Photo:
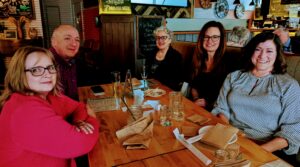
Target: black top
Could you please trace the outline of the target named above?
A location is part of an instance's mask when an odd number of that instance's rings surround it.
[[[300,46],[299,48],[300,44],[300,37],[298,36],[296,37],[292,37],[291,39],[291,43],[290,43],[293,54],[294,53],[300,54]]]
[[[156,60],[156,54],[158,51],[158,49],[153,50],[150,55],[147,55],[146,60],[146,65],[148,73],[149,78],[154,78],[161,82],[163,84],[176,91],[180,91],[183,80],[183,60],[181,54],[170,46],[166,54],[165,58],[161,61]]]
[[[220,90],[226,77],[229,73],[238,69],[239,69],[239,64],[240,58],[235,57],[237,56],[225,54],[220,62],[212,71],[208,72],[199,71],[198,75],[195,78],[192,82],[192,87],[196,89],[198,93],[198,97],[200,98],[204,98],[206,100],[207,104],[205,108],[209,111],[211,111],[213,107],[214,103],[217,99]]]

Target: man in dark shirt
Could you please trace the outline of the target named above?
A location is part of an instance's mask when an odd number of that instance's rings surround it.
[[[77,77],[76,70],[75,57],[78,52],[80,45],[80,39],[79,34],[76,28],[70,25],[59,25],[53,32],[51,40],[51,46],[53,46],[49,49],[53,54],[59,67],[61,81],[64,92],[64,94],[72,98],[73,99],[78,100],[77,85]]]
[[[51,39],[51,48],[49,49],[53,54],[56,60],[56,62],[59,67],[61,82],[64,92],[64,94],[73,99],[78,101],[77,82],[77,75],[75,57],[79,50],[80,44],[80,39],[78,31],[76,28],[70,25],[59,25],[53,32]],[[88,166],[88,159],[86,154],[75,159],[76,161],[77,167],[84,167]]]
[[[276,29],[273,33],[279,36],[280,39],[283,45],[283,50],[286,52],[292,52],[298,54],[300,53],[300,36],[296,36],[291,38],[289,35],[289,31],[282,28],[277,28],[279,29]]]

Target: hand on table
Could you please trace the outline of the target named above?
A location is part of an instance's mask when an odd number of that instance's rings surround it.
[[[76,130],[79,132],[84,132],[86,134],[93,134],[94,128],[91,124],[83,121],[79,121],[75,126],[76,126]]]
[[[199,106],[204,107],[206,107],[207,103],[205,99],[204,98],[200,98],[196,100],[195,99],[194,103]]]

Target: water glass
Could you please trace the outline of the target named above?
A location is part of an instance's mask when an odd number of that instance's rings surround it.
[[[142,90],[144,90],[144,91],[148,89],[148,87],[146,85],[147,74],[146,67],[147,66],[143,65],[141,75],[142,80],[143,78],[143,86]]]
[[[112,73],[111,71],[112,77],[113,93],[114,96],[117,97],[119,96],[120,83],[121,79],[120,72],[118,71],[113,71]]]
[[[181,92],[178,92],[174,91],[169,93],[169,109],[170,109],[172,114],[172,118],[177,121],[181,121],[184,120],[184,107],[182,101],[182,96]]]
[[[173,106],[172,118],[177,121],[183,121],[184,119],[185,114],[184,111],[184,105],[181,103],[177,104]]]
[[[167,126],[171,125],[170,117],[171,113],[167,105],[162,105],[160,108],[159,113],[160,111],[160,124],[163,126]]]

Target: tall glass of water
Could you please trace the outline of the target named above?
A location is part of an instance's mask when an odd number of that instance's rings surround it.
[[[147,90],[146,82],[147,76],[146,66],[144,65],[143,64],[141,75],[142,80],[143,78],[143,86],[142,90]]]

